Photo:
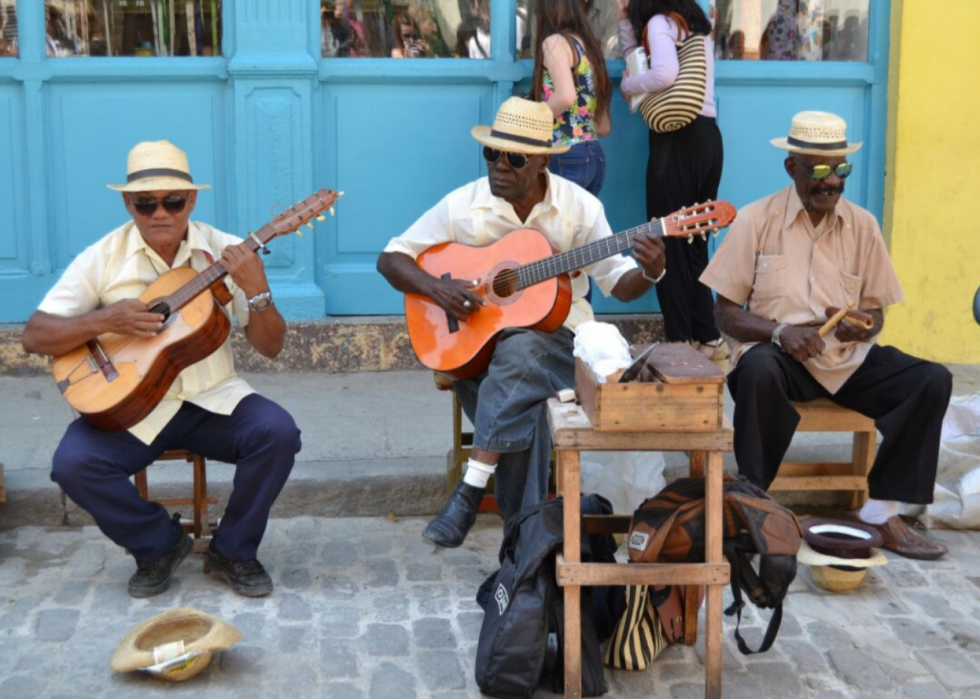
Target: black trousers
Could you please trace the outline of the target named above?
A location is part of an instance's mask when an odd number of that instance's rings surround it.
[[[952,393],[952,376],[944,366],[910,356],[892,347],[873,346],[865,361],[836,394],[832,395],[817,382],[802,365],[770,344],[759,344],[739,359],[736,369],[728,376],[728,384],[735,401],[734,430],[734,449],[739,471],[760,487],[767,489],[774,479],[801,417],[789,401],[807,401],[822,397],[872,418],[883,438],[868,478],[870,498],[918,504],[932,504],[936,476],[942,422]]]
[[[646,183],[647,218],[663,217],[681,208],[716,198],[722,173],[723,157],[722,137],[714,118],[699,116],[689,125],[675,132],[661,134],[650,131],[649,152]],[[697,237],[690,245],[685,238],[666,238],[666,275],[656,288],[664,319],[666,338],[673,342],[696,340],[702,342],[713,341],[721,336],[714,322],[714,304],[710,289],[698,281],[708,262],[708,243]]]

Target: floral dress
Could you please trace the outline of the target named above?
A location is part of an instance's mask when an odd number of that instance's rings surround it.
[[[597,107],[593,79],[593,69],[578,39],[573,39],[578,60],[573,70],[573,75],[576,91],[576,101],[564,112],[556,117],[554,123],[553,141],[557,144],[572,145],[597,138],[595,115]],[[542,82],[542,93],[545,101],[551,98],[554,92],[554,84],[549,72],[545,69]]]

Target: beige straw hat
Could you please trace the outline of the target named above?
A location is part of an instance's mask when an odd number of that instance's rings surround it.
[[[113,190],[123,192],[139,192],[169,190],[194,190],[209,189],[210,185],[194,183],[190,173],[188,159],[186,154],[167,140],[151,142],[146,141],[138,144],[129,152],[127,163],[127,183],[123,185],[106,185]]]
[[[789,137],[771,139],[771,144],[780,149],[807,155],[845,156],[855,152],[861,147],[863,143],[848,144],[846,137],[846,122],[839,116],[825,112],[813,111],[805,111],[796,114],[792,119]]]
[[[112,656],[111,665],[116,672],[124,673],[139,670],[147,671],[157,677],[171,681],[182,681],[194,676],[207,667],[214,651],[226,649],[241,640],[241,633],[227,622],[195,609],[185,607],[166,611],[139,624],[125,637]]]
[[[498,150],[533,155],[547,155],[567,152],[570,147],[566,145],[556,145],[553,141],[553,132],[554,118],[549,107],[544,102],[535,102],[512,96],[504,102],[497,112],[493,127],[481,125],[475,126],[471,129],[472,136],[482,144]]]

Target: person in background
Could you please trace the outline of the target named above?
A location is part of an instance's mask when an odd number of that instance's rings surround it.
[[[610,110],[611,86],[600,44],[592,32],[583,0],[540,0],[536,8],[536,45],[531,97],[535,101],[545,101],[554,116],[553,140],[556,144],[570,147],[567,152],[553,155],[549,165],[550,171],[581,186],[593,195],[598,196],[605,178],[605,155],[597,137],[609,135],[611,128]]]
[[[585,0],[586,12],[591,29],[602,47],[603,57],[608,58],[622,58],[618,24],[618,8],[615,0]]]
[[[392,22],[392,43],[391,56],[395,58],[417,58],[426,56],[428,52],[427,42],[422,38],[421,31],[416,21],[406,13],[400,12],[394,15]]]
[[[627,101],[634,95],[659,92],[671,86],[677,78],[679,69],[678,53],[675,43],[681,32],[680,21],[685,22],[691,34],[704,34],[707,71],[705,99],[700,115],[684,128],[668,133],[649,132],[649,154],[646,178],[647,217],[651,219],[665,216],[680,208],[717,198],[723,163],[722,136],[716,122],[716,107],[714,101],[714,50],[710,22],[695,0],[619,0],[620,26],[624,55],[629,55],[638,45],[637,36],[641,36],[648,45],[650,69],[639,76],[624,75],[620,90]],[[666,338],[672,342],[689,342],[722,367],[726,365],[730,353],[714,322],[714,304],[710,289],[698,281],[708,262],[708,243],[696,236],[691,244],[679,237],[665,240],[667,264],[665,279],[658,284],[657,292],[663,314]]]

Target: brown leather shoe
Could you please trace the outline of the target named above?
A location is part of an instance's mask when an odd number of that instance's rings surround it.
[[[948,552],[948,548],[941,544],[932,541],[918,534],[902,520],[900,516],[896,515],[888,519],[883,525],[872,525],[881,533],[883,540],[883,548],[896,553],[906,558],[922,560],[932,560],[940,558]]]

